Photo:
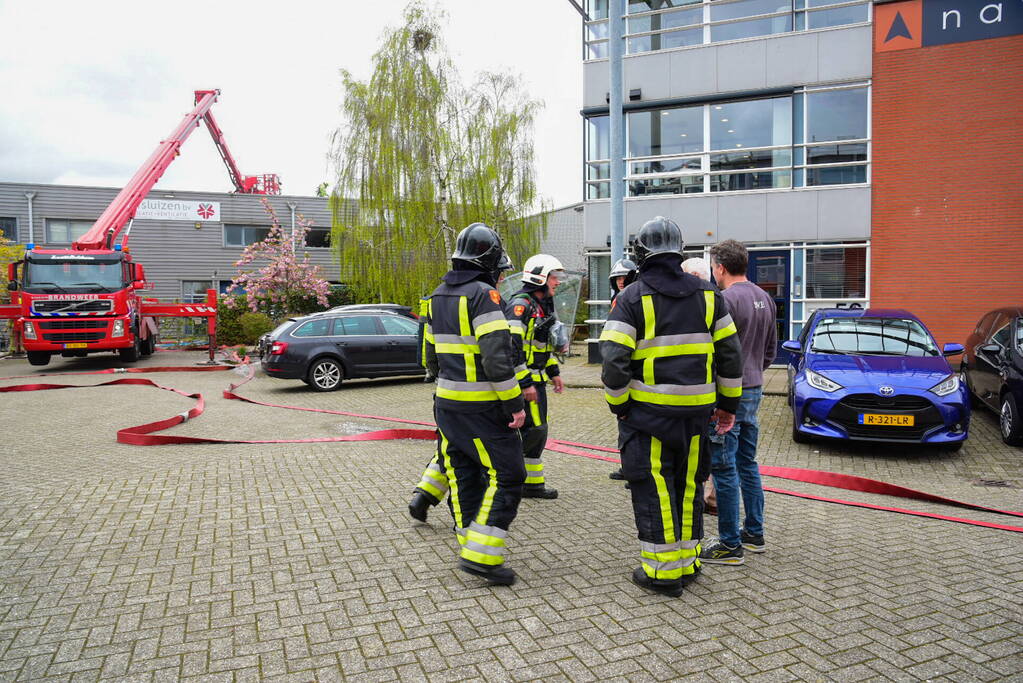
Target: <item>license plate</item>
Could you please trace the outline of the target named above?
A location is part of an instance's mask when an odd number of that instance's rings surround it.
[[[899,427],[914,426],[914,415],[881,414],[859,414],[859,424],[865,425],[882,426],[892,426]]]
[[[78,349],[87,348],[87,343],[67,343],[63,345],[63,348],[68,349]]]

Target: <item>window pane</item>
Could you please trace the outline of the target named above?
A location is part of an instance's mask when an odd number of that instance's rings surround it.
[[[823,145],[806,148],[807,158],[807,164],[820,164],[837,163],[867,160],[867,146],[865,142],[860,144],[838,145]]]
[[[711,21],[734,19],[778,12],[788,12],[791,8],[791,0],[745,0],[741,2],[727,3],[716,3],[711,5]]]
[[[588,44],[587,49],[587,59],[603,59],[608,57],[608,45],[607,41]]]
[[[375,322],[375,316],[353,316],[344,318],[337,320],[343,324],[343,334],[348,335],[377,335],[378,333]],[[338,334],[337,329],[334,333]]]
[[[400,317],[383,316],[380,319],[386,334],[391,335],[410,335],[415,336],[418,332],[418,325],[410,320]]]
[[[326,336],[330,334],[330,319],[318,319],[305,323],[292,332],[292,336],[299,337],[305,337]]]
[[[69,242],[68,235],[67,221],[47,220],[46,225],[46,243],[56,243]]]
[[[832,299],[837,298],[862,298],[865,294],[866,272],[866,247],[861,247],[850,248],[806,249],[806,270],[805,274],[806,288],[805,297],[810,298]]]
[[[807,93],[807,126],[808,142],[835,140],[860,139],[867,137],[867,88]]]
[[[15,218],[0,217],[0,236],[11,241],[17,241],[17,223]]]
[[[680,194],[699,193],[703,192],[703,175],[693,176],[665,177],[656,177],[647,179],[629,180],[628,187],[630,196],[640,196],[662,194]]]
[[[742,173],[723,175],[710,175],[711,191],[735,191],[791,187],[791,171],[783,171],[748,173]]]
[[[791,145],[791,97],[776,98],[714,105],[710,107],[711,131],[710,149],[723,149],[785,145]]]
[[[587,183],[587,199],[604,199],[610,197],[610,182],[601,182],[599,183]]]
[[[792,17],[790,13],[782,16],[739,22],[711,26],[711,38],[712,42],[728,41],[787,32],[792,31]]]
[[[586,12],[592,20],[607,19],[608,17],[608,0],[586,0]]]
[[[628,14],[632,14],[650,11],[660,9],[665,9],[694,4],[700,4],[703,0],[629,0],[627,11]]]
[[[305,247],[318,248],[326,248],[330,246],[330,231],[323,229],[317,229],[313,230],[309,230],[306,234],[305,241]]]
[[[590,163],[586,165],[587,175],[587,180],[604,180],[610,178],[610,162],[600,162],[596,163]]]
[[[1018,353],[1023,354],[1023,318],[1016,318],[1016,334],[1015,343],[1016,349]]]
[[[711,155],[710,160],[710,171],[718,171],[783,166],[791,165],[791,155],[789,149],[777,150],[740,151]]]
[[[668,155],[703,151],[703,107],[691,107],[628,113],[629,154],[633,157]]]
[[[591,117],[586,119],[587,155],[587,160],[607,159],[610,158],[610,141],[609,116],[600,116],[598,117]]]
[[[627,19],[627,33],[635,33],[698,25],[702,23],[703,9],[699,7],[694,9],[683,10],[633,17]]]
[[[606,20],[602,22],[586,24],[586,40],[589,41],[608,38],[609,24]]]
[[[71,221],[69,230],[71,239],[71,241],[76,240],[85,235],[92,226],[92,221]]]
[[[857,5],[807,13],[809,28],[822,28],[857,23],[866,22],[868,18],[868,10],[866,5]]]
[[[224,242],[226,246],[244,246],[243,235],[243,230],[242,226],[224,224]]]
[[[206,291],[211,288],[211,281],[202,281],[182,280],[182,300],[186,303],[197,303],[204,302],[206,298]]]
[[[701,159],[698,157],[694,158],[685,158],[664,160],[636,162],[631,163],[630,168],[630,174],[634,175],[684,171],[697,171],[701,170]]]
[[[866,183],[866,166],[849,166],[847,167],[836,167],[818,168],[810,167],[806,169],[806,185],[811,186]]]
[[[667,32],[660,35],[661,43],[660,49],[669,49],[679,47],[685,47],[703,44],[703,32],[702,28]]]

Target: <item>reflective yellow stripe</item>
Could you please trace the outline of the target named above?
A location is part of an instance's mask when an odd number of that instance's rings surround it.
[[[700,442],[699,434],[692,436],[688,455],[682,511],[683,518],[680,533],[681,540],[691,540],[693,536],[694,503],[696,490],[695,478],[699,462]]]
[[[465,526],[465,522],[462,518],[462,514],[460,506],[459,493],[455,470],[449,465],[450,461],[447,453],[448,449],[448,439],[438,427],[438,431],[441,441],[439,462],[443,467],[448,479],[452,512],[456,527],[461,528]],[[460,543],[463,542],[462,536],[459,536]]]
[[[472,336],[472,331],[468,311],[468,301],[466,296],[459,296],[459,335],[465,337]],[[472,382],[476,381],[475,353],[466,350],[464,357],[466,381]]]
[[[506,390],[495,392],[498,398],[503,401],[511,400],[517,396],[521,395],[521,387],[517,384],[511,388]]]
[[[737,333],[737,330],[734,322],[719,330],[713,333],[713,339],[715,342]]]
[[[692,395],[683,395],[663,394],[631,389],[628,396],[632,399],[654,404],[674,406],[684,406],[709,405],[715,402],[716,398],[716,393],[711,393]],[[612,401],[608,396],[608,402]]]
[[[517,372],[515,376],[517,380],[521,380],[529,376],[530,374],[528,368],[521,371]]]
[[[464,355],[472,354],[474,355],[479,353],[480,349],[478,345],[459,344],[447,343],[440,343],[438,344],[434,344],[436,353],[440,354],[441,353]]]
[[[650,456],[651,472],[654,479],[658,495],[664,539],[665,543],[675,543],[674,521],[672,513],[670,495],[664,478],[661,471],[662,442],[655,437],[651,437]]]
[[[715,301],[714,292],[711,290],[705,290],[704,293],[706,305],[706,315],[705,320],[708,331],[712,331],[714,318],[715,306]]]
[[[545,367],[549,367],[553,365],[557,365],[558,363],[557,359],[552,355],[548,359],[546,364]]]
[[[488,484],[475,521],[482,526],[488,526],[489,518],[497,488],[497,475],[485,446],[479,438],[474,438],[473,442],[475,446],[481,463],[487,470]],[[460,557],[482,564],[493,566],[503,564],[503,556],[477,552],[463,546]],[[505,543],[502,539],[481,534],[471,529],[466,529],[466,539],[485,545],[495,547],[503,547]]]
[[[436,396],[439,398],[461,401],[497,401],[502,399],[499,396],[499,392],[493,391],[462,391],[439,387],[436,388]],[[516,386],[515,391],[522,393],[520,389]],[[511,390],[500,393],[508,394]],[[512,394],[509,399],[515,397]]]
[[[621,332],[614,330],[608,330],[604,329],[599,338],[600,341],[611,341],[622,345],[632,349],[636,349],[636,341],[629,336]]]
[[[470,528],[466,530],[466,539],[482,545],[485,545],[491,547],[505,547],[506,545],[505,540],[500,537],[484,534]]]
[[[475,331],[475,335],[477,339],[489,333],[502,330],[510,330],[507,320],[501,319],[503,320],[497,320],[482,324]]]
[[[533,420],[534,426],[541,426],[541,420],[538,402],[534,401],[529,403],[530,407],[531,416]],[[527,464],[527,470],[530,468]]]
[[[644,317],[644,339],[653,339],[656,335],[656,321],[653,303],[651,295],[645,295],[641,297]],[[655,384],[654,365],[654,359],[657,355],[652,354],[644,356],[643,371],[644,383],[649,384]]]
[[[726,397],[733,398],[737,398],[741,397],[742,391],[742,387],[730,387],[724,386],[719,384],[717,388],[721,395]]]
[[[652,368],[651,358],[670,357],[683,355],[709,354],[714,352],[714,347],[712,343],[696,343],[694,344],[686,344],[648,347],[634,351],[632,355],[632,359],[637,360],[647,360]],[[647,378],[645,374],[644,379],[644,383],[651,384],[655,383],[652,378]],[[644,375],[646,371],[646,363],[644,366]]]
[[[630,392],[628,391],[619,396],[615,396],[605,391],[605,397],[607,402],[612,405],[620,405],[624,403],[629,400],[630,396]]]

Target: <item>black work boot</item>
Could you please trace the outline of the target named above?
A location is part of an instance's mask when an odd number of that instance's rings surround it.
[[[632,574],[632,581],[637,585],[647,590],[671,597],[680,597],[685,589],[682,580],[676,580],[672,581],[652,579],[648,576],[642,567],[637,567]]]
[[[420,489],[416,489],[408,506],[409,513],[412,518],[423,523],[427,523],[427,516],[429,507],[437,504],[437,501],[431,496]]]
[[[625,478],[622,468],[619,468],[613,472],[609,474],[609,478],[613,480],[624,480]]]
[[[461,558],[459,559],[459,568],[464,572],[483,578],[493,585],[512,585],[516,582],[517,576],[513,570],[503,565],[485,565]]]
[[[558,490],[542,485],[537,486],[524,486],[522,497],[525,498],[554,499],[558,498]]]

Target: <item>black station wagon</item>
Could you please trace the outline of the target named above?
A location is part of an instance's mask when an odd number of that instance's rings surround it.
[[[270,377],[301,380],[317,391],[337,391],[344,379],[384,377],[407,375],[423,375],[425,371],[418,361],[418,323],[404,315],[384,310],[363,309],[346,311],[335,310],[287,320],[261,340],[259,351],[264,372]]]

